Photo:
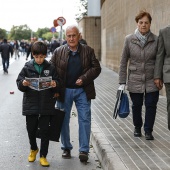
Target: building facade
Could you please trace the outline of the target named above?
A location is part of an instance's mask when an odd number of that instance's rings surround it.
[[[100,0],[88,0],[88,16],[83,17],[78,23],[80,30],[81,33],[83,38],[84,39],[86,40],[88,45],[94,49],[96,56],[100,61],[101,59],[101,21],[100,12],[101,8]]]
[[[96,5],[94,5],[94,1],[88,0],[88,8],[89,10],[88,15],[92,15],[82,18],[79,23],[79,27],[81,28],[83,36],[87,41],[90,46],[94,48],[98,59],[101,61],[101,64],[117,72],[118,74],[119,70],[120,60],[125,37],[125,36],[134,32],[136,28],[136,24],[135,17],[137,13],[141,10],[145,10],[149,12],[152,17],[151,30],[154,34],[158,35],[160,29],[170,24],[170,9],[169,11],[170,4],[170,0],[111,0],[95,0]],[[100,2],[100,16],[95,16],[95,14],[99,15],[98,8]],[[161,92],[161,94],[165,94],[164,88]],[[97,13],[93,13],[94,10]]]
[[[79,25],[80,31],[82,35],[83,39],[85,39],[86,40],[88,45],[94,49],[96,56],[100,61],[101,59],[101,17],[97,16],[96,17],[94,16],[86,16],[88,17],[84,17],[79,21]]]
[[[137,13],[141,10],[146,10],[150,13],[152,17],[151,30],[154,34],[158,35],[159,33],[159,29],[160,29],[168,25],[170,25],[170,9],[169,11],[170,4],[170,0],[134,0],[101,0],[101,63],[107,67],[117,72],[119,72],[120,59],[124,42],[125,36],[134,32],[136,28],[136,24],[135,17]],[[161,95],[165,95],[165,90],[164,87],[161,91]]]
[[[119,71],[119,67],[121,54],[124,42],[124,40],[125,36],[129,34],[134,33],[136,26],[135,17],[138,12],[143,9],[147,10],[151,14],[152,18],[151,31],[157,35],[158,35],[159,31],[159,29],[164,27],[170,24],[170,12],[169,8],[170,4],[170,0],[160,0],[162,1],[156,0],[105,0],[101,0],[101,63],[107,67],[117,72]]]

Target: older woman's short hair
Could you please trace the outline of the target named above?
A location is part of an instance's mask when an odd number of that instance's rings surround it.
[[[149,15],[151,14],[146,11],[142,10],[136,15],[135,20],[137,24],[139,20],[140,19],[144,17],[144,16],[148,17],[150,24],[152,20],[152,19],[151,15]]]

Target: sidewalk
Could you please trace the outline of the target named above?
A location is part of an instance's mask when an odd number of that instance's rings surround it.
[[[105,67],[102,67],[102,72],[99,77],[95,81],[96,91],[97,95],[95,100],[92,100],[92,126],[91,141],[92,147],[90,151],[89,158],[87,165],[82,164],[79,160],[78,155],[78,130],[77,117],[72,113],[70,126],[71,128],[71,141],[74,147],[72,151],[72,159],[68,160],[62,159],[62,151],[60,148],[60,143],[50,142],[49,153],[47,158],[49,161],[51,166],[48,168],[44,168],[39,165],[39,155],[37,155],[37,160],[33,163],[29,163],[27,159],[29,152],[29,147],[27,134],[25,126],[25,117],[21,115],[22,111],[21,105],[22,103],[22,93],[17,88],[15,80],[20,70],[23,66],[25,62],[25,58],[23,55],[19,60],[15,60],[10,66],[8,75],[4,75],[2,70],[0,70],[0,80],[1,92],[0,101],[1,105],[0,110],[0,130],[1,136],[0,140],[1,160],[0,158],[1,169],[6,170],[41,170],[45,169],[52,170],[56,169],[61,170],[123,170],[127,169],[132,170],[170,170],[170,134],[167,125],[166,98],[160,96],[157,112],[153,135],[155,138],[154,142],[145,140],[143,128],[142,130],[143,136],[140,138],[134,138],[133,133],[134,128],[132,122],[132,113],[125,120],[118,117],[115,121],[112,117],[118,86],[118,75],[113,71]],[[9,94],[10,89],[14,91],[14,95]],[[102,168],[99,167],[101,162]],[[38,141],[38,147],[39,145],[39,139]]]
[[[160,95],[157,111],[157,113],[153,134],[156,140],[150,141],[145,140],[144,132],[142,128],[143,137],[139,138],[135,138],[133,135],[133,131],[134,129],[132,121],[132,116],[131,112],[127,118],[123,119],[118,117],[115,121],[112,116],[116,99],[116,93],[119,85],[118,82],[118,75],[113,71],[105,67],[102,67],[102,72],[99,77],[95,81],[97,95],[96,99],[92,101],[92,111],[93,125],[91,139],[93,147],[96,152],[104,170],[122,170],[126,169],[133,170],[170,170],[170,133],[167,127],[167,119],[166,102],[166,98]],[[144,107],[143,112],[144,114]]]

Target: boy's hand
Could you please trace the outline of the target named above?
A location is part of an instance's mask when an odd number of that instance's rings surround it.
[[[24,79],[22,83],[24,87],[25,86],[29,86],[30,84],[31,83],[25,80]]]
[[[56,87],[56,82],[53,80],[52,79],[50,86],[55,87]]]

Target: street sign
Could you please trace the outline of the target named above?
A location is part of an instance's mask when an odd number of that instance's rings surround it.
[[[57,32],[56,31],[56,28],[55,27],[51,27],[50,31],[53,33]]]
[[[54,23],[53,21],[55,27],[60,26],[62,26],[66,23],[66,19],[63,17],[58,17],[55,21],[54,19]]]
[[[53,22],[54,27],[57,27],[58,25],[57,20],[56,18]]]

